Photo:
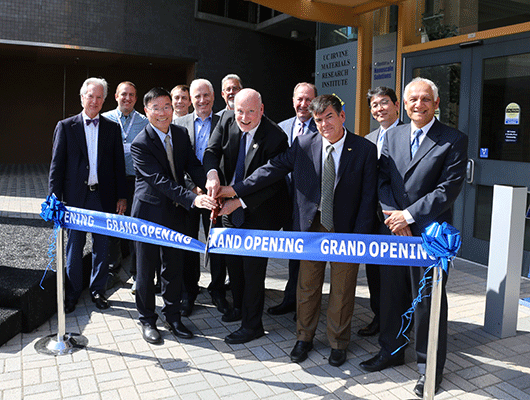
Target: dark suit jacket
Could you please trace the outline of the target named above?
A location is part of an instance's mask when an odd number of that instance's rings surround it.
[[[459,131],[435,120],[412,160],[410,149],[410,140],[411,128],[409,123],[394,128],[386,135],[380,160],[379,187],[379,199],[384,210],[408,210],[416,222],[410,226],[414,235],[419,235],[432,221],[452,223],[452,206],[462,187],[466,168],[468,139],[466,135]]]
[[[377,142],[381,128],[379,127],[371,132],[364,137],[369,140],[373,143],[377,145]],[[397,126],[403,125],[403,121],[399,120]]]
[[[278,126],[287,134],[288,138],[289,145],[292,145],[293,139],[293,129],[295,125],[296,120],[296,116],[291,118],[290,118],[279,123]],[[306,134],[318,132],[314,119],[311,118],[311,122],[308,126]]]
[[[369,234],[373,233],[376,206],[377,156],[376,147],[367,140],[347,131],[338,169],[337,182],[334,198],[334,230],[339,233],[356,233]],[[238,195],[244,196],[281,179],[291,171],[294,188],[293,205],[293,229],[297,231],[309,231],[318,209],[321,195],[322,153],[322,140],[318,132],[298,137],[288,151],[276,157],[245,180],[234,185],[234,189]]]
[[[171,170],[164,146],[154,129],[149,123],[144,130],[138,134],[132,144],[131,149],[136,175],[135,192],[131,215],[172,228],[176,227],[178,210],[182,207],[189,211],[197,195],[185,188],[184,173],[187,172],[191,177],[196,185],[204,189],[206,178],[201,164],[194,153],[186,130],[180,126],[170,125],[172,139],[174,162],[177,176],[175,181],[171,176]]]
[[[378,202],[377,209],[377,217],[379,222],[381,222],[376,230],[376,233],[390,235],[391,233],[390,231],[383,222],[384,222],[385,217],[382,211],[380,204]],[[373,143],[377,146],[377,143],[381,129],[381,126],[371,132],[364,137]],[[403,121],[399,120],[397,126],[403,125]]]
[[[238,155],[241,132],[236,122],[233,111],[226,111],[221,118],[210,138],[209,145],[205,152],[203,162],[205,170],[217,169],[222,184],[227,185],[233,180]],[[247,196],[241,197],[247,206],[245,213],[245,220],[255,229],[275,230],[280,228],[285,220],[290,214],[286,181],[283,181]],[[256,132],[245,159],[245,177],[249,175],[272,158],[284,151],[288,148],[287,138],[285,134],[277,125],[264,115]]]
[[[78,207],[83,207],[88,189],[89,163],[83,117],[82,113],[58,122],[54,132],[52,158],[50,167],[49,184],[49,193],[55,195],[69,206]],[[126,199],[125,167],[123,147],[120,126],[99,114],[98,135],[98,153],[97,162],[99,190],[103,211],[115,214],[117,199]]]

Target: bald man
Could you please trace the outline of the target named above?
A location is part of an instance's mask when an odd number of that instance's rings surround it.
[[[241,181],[259,167],[267,163],[269,159],[288,149],[287,136],[278,126],[264,115],[264,106],[259,93],[252,89],[242,89],[234,98],[234,110],[226,111],[213,132],[204,155],[203,163],[208,176],[207,187],[209,195],[216,196],[221,184],[226,185]],[[227,256],[227,262],[234,302],[233,309],[221,318],[226,322],[242,320],[241,328],[227,336],[224,340],[229,344],[245,343],[264,335],[262,320],[264,301],[266,267],[268,259],[255,257]],[[248,196],[228,200],[223,207],[224,213],[229,214],[222,217],[223,226],[233,228],[271,230],[280,230],[283,221],[289,216],[289,199],[285,179]]]

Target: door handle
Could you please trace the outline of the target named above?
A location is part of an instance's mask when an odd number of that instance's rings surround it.
[[[468,184],[472,184],[474,180],[475,164],[474,160],[472,159],[468,159],[466,170],[466,181]]]

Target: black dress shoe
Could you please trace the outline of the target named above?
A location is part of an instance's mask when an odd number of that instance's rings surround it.
[[[360,367],[364,370],[370,372],[380,371],[393,366],[404,365],[404,355],[402,354],[397,356],[391,357],[385,357],[380,353],[368,360],[360,363]]]
[[[332,349],[330,355],[329,360],[328,360],[330,365],[337,367],[341,366],[346,361],[347,357],[347,350],[345,349]]]
[[[212,292],[212,303],[217,309],[220,313],[225,314],[229,312],[230,308],[229,304],[224,296],[217,294],[213,294]]]
[[[181,316],[188,317],[192,314],[194,303],[195,302],[190,299],[185,299],[181,300],[180,308],[180,312]]]
[[[358,334],[360,336],[366,337],[375,335],[375,334],[379,333],[380,329],[380,325],[378,321],[373,320],[370,324],[363,328],[359,329]]]
[[[142,335],[145,341],[152,344],[161,344],[162,342],[162,338],[160,333],[156,327],[157,326],[146,325],[142,325]]]
[[[413,391],[418,397],[422,398],[424,393],[425,381],[426,378],[424,374],[422,375],[421,375],[417,382],[416,386],[415,386]],[[437,393],[440,387],[443,377],[441,374],[440,376],[436,376],[435,381],[435,393]]]
[[[227,322],[232,322],[237,321],[242,319],[242,310],[238,308],[233,308],[235,309],[230,309],[227,313],[222,316],[222,321]]]
[[[301,340],[297,341],[293,349],[290,354],[291,361],[295,362],[296,363],[300,363],[307,359],[309,350],[312,350],[313,346],[312,342],[300,341]]]
[[[65,314],[68,314],[74,312],[76,307],[77,301],[74,301],[66,300],[64,304],[64,310]]]
[[[169,330],[176,336],[180,338],[186,339],[190,339],[194,337],[193,333],[180,321],[176,321],[174,322],[168,323],[169,327]]]
[[[294,303],[289,303],[284,300],[283,302],[278,305],[268,308],[267,313],[271,315],[283,315],[290,312],[296,311],[296,304]]]
[[[95,294],[91,296],[92,300],[95,304],[98,309],[107,309],[110,307],[109,303],[105,297],[105,296],[102,295],[98,293]]]
[[[255,330],[244,328],[243,327],[238,330],[232,333],[225,337],[225,342],[229,344],[241,344],[249,342],[260,337],[264,336],[265,332],[264,332],[263,328],[257,329]]]

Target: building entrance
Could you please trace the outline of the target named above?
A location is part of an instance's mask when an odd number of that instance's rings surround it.
[[[494,184],[530,187],[530,89],[530,34],[520,35],[466,43],[456,46],[403,55],[405,83],[418,75],[433,80],[440,88],[440,106],[438,118],[442,122],[457,128],[469,135],[468,167],[465,186],[454,208],[454,224],[462,233],[463,242],[461,257],[487,265],[490,244],[491,212]],[[530,220],[526,221],[523,263],[521,267],[521,274],[528,277],[530,261]]]

